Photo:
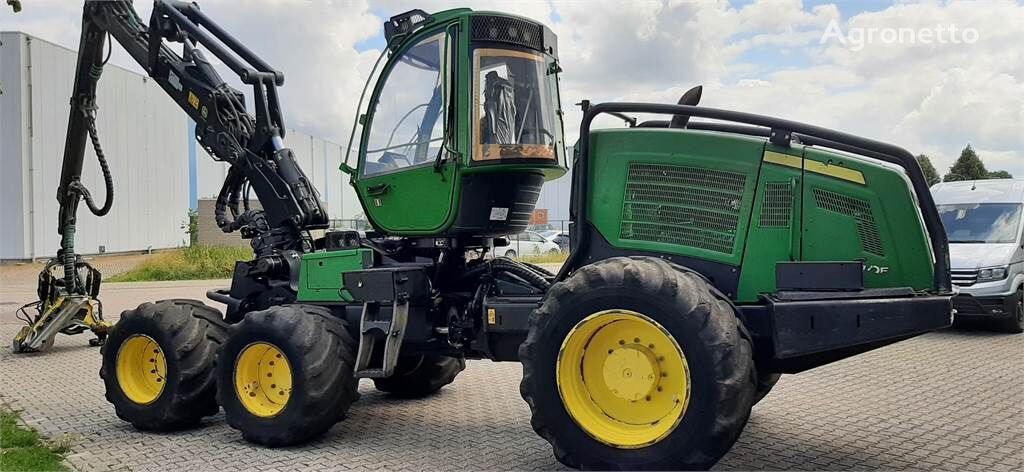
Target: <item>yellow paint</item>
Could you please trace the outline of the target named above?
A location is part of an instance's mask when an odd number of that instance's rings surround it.
[[[187,101],[188,99],[188,103],[194,108],[198,110],[200,102],[198,97],[194,92],[190,91],[189,90]]]
[[[770,151],[765,151],[763,158],[764,162],[765,162],[801,169],[803,166],[801,157]]]
[[[496,310],[493,308],[489,308],[487,314],[488,324],[492,325],[496,324]]]
[[[770,151],[765,151],[763,158],[764,162],[800,169],[810,172],[856,183],[863,185],[866,183],[864,176],[862,172],[844,167],[840,165],[834,165],[813,160],[806,159],[796,156]]]
[[[117,381],[121,390],[128,399],[137,404],[147,405],[157,400],[160,396],[166,383],[167,368],[166,359],[160,346],[153,338],[142,334],[137,334],[128,338],[119,348],[115,361]]]
[[[687,411],[690,395],[690,377],[687,361],[678,343],[659,323],[642,314],[626,310],[608,310],[592,314],[581,321],[568,333],[561,346],[556,366],[556,378],[560,396],[567,411],[580,428],[596,440],[613,447],[625,449],[638,449],[657,443],[673,432]]]
[[[287,405],[292,388],[292,372],[287,358],[280,349],[272,344],[264,342],[255,342],[245,347],[236,359],[234,380],[236,393],[243,406],[253,415],[261,417],[273,417],[280,413]]]
[[[807,159],[804,163],[805,169],[808,171],[864,185],[866,182],[863,174],[859,171],[841,166],[829,164],[817,161]]]

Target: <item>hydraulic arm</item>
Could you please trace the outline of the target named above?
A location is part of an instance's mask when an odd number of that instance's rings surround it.
[[[242,237],[251,241],[255,256],[254,261],[239,263],[233,293],[253,293],[281,286],[292,286],[296,277],[298,254],[314,249],[309,230],[327,228],[329,220],[317,193],[282,140],[285,132],[276,88],[284,83],[283,73],[275,70],[201,12],[197,5],[173,0],[156,0],[148,26],[141,21],[130,0],[85,1],[85,5],[61,176],[58,189],[60,250],[40,276],[40,300],[34,304],[39,313],[15,341],[24,350],[37,350],[51,342],[55,332],[68,332],[69,323],[91,327],[102,342],[106,329],[97,300],[100,275],[74,252],[77,206],[84,200],[91,213],[103,217],[113,205],[113,180],[96,128],[96,89],[113,42],[117,41],[144,70],[196,123],[195,138],[214,159],[231,165],[216,201],[215,219],[223,232],[239,231]],[[104,177],[106,196],[99,206],[81,180],[87,137],[92,143]],[[248,112],[244,95],[226,83],[200,50],[200,46],[214,55],[246,85],[252,87],[253,113]],[[249,208],[249,193],[254,192],[262,208]],[[63,267],[63,278],[52,275],[51,268]]]
[[[194,3],[156,0],[148,26],[141,21],[130,0],[86,2],[61,178],[57,196],[61,206],[59,228],[62,235],[61,252],[68,287],[78,287],[73,275],[75,217],[79,201],[84,200],[92,213],[101,216],[111,209],[112,185],[95,129],[96,86],[109,53],[104,47],[108,37],[122,45],[129,54],[196,123],[196,139],[214,159],[231,164],[216,203],[216,222],[224,232],[240,231],[243,238],[251,239],[257,259],[278,255],[284,251],[308,251],[312,244],[307,230],[327,227],[328,219],[315,190],[295,161],[291,150],[283,146],[284,127],[276,87],[282,85],[285,78],[202,13]],[[107,195],[103,207],[97,207],[80,180],[87,136],[93,140],[107,184]],[[197,46],[201,45],[240,77],[241,82],[252,87],[254,114],[248,113],[243,94],[227,85]],[[262,210],[248,208],[250,188],[261,203]],[[181,55],[169,47],[169,43],[181,44]]]

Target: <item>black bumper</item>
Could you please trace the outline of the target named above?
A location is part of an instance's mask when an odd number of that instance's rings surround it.
[[[1014,295],[1000,296],[977,297],[964,293],[959,293],[953,300],[953,306],[956,311],[956,317],[961,318],[1005,318],[1014,313],[1015,305]]]
[[[752,312],[747,316],[748,324],[755,335],[755,343],[760,344],[758,351],[774,372],[795,373],[825,364],[927,332],[948,327],[952,320],[952,295],[922,295],[899,289],[880,289],[851,292],[783,292],[764,298],[765,304],[759,313]]]

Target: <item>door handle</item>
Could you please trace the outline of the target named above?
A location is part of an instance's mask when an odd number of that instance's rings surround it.
[[[390,185],[387,183],[380,183],[382,184],[368,186],[366,191],[367,195],[382,195],[387,193],[389,189]]]

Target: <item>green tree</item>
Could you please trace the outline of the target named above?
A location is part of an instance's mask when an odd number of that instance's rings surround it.
[[[989,178],[989,173],[981,160],[973,149],[969,143],[961,153],[960,157],[956,161],[942,180],[947,182],[969,180],[983,180]]]
[[[1012,179],[1014,176],[1007,171],[1003,170],[989,172],[988,177],[990,179]]]
[[[941,182],[941,179],[930,159],[927,155],[921,154],[916,157],[916,159],[922,170],[928,185],[930,186],[935,184]]]

